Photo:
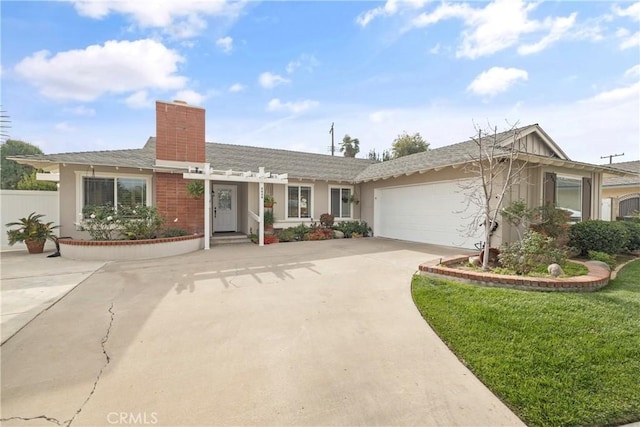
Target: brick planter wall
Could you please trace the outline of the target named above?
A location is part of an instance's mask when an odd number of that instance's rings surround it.
[[[191,235],[178,237],[141,240],[88,241],[83,240],[60,239],[60,253],[63,258],[82,260],[128,260],[158,258],[184,254],[202,249],[204,245],[204,237],[200,235]]]
[[[445,260],[437,265],[421,264],[419,268],[421,274],[445,279],[449,279],[465,283],[491,287],[500,287],[524,290],[564,292],[585,292],[598,290],[608,284],[610,277],[610,271],[600,266],[587,262],[582,264],[586,265],[589,270],[588,275],[565,278],[542,278],[495,274],[488,272],[467,271],[451,267],[453,265],[468,261],[468,255]]]

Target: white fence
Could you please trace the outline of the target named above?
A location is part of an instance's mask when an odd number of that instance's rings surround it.
[[[25,244],[17,244],[13,246],[9,246],[8,241],[6,223],[16,221],[20,218],[26,217],[33,212],[45,215],[42,219],[45,222],[54,222],[55,225],[59,225],[59,191],[34,191],[12,190],[0,190],[0,200],[1,250],[26,250]],[[46,248],[54,248],[52,242],[48,242]]]

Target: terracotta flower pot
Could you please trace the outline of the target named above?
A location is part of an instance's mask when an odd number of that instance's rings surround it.
[[[41,241],[25,240],[25,243],[27,247],[30,254],[38,254],[43,253],[44,248],[45,244],[46,241]]]
[[[264,202],[264,207],[267,208],[272,208],[274,204],[274,202]]]

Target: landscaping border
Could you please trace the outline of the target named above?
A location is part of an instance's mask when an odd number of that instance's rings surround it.
[[[204,234],[143,240],[124,240],[96,241],[65,239],[59,239],[61,257],[78,260],[134,260],[167,257],[184,254],[202,249],[204,245]]]
[[[451,265],[468,261],[469,256],[460,256],[442,260],[438,264],[424,263],[419,266],[420,275],[423,275],[449,279],[460,282],[490,287],[498,287],[534,291],[559,292],[589,292],[598,290],[607,285],[610,279],[611,273],[607,268],[592,262],[573,261],[582,263],[589,269],[589,273],[585,275],[566,278],[544,278],[497,274],[489,272],[469,271],[452,268]]]

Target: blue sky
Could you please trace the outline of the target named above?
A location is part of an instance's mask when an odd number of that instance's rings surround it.
[[[360,140],[362,158],[373,148],[379,152],[390,147],[397,134],[419,132],[434,148],[468,139],[474,132],[474,122],[484,127],[489,123],[503,130],[513,123],[539,123],[573,160],[601,164],[600,156],[625,152],[617,161],[640,159],[640,2],[523,2],[516,0],[485,2],[385,1],[304,1],[192,2],[187,0],[131,1],[1,1],[2,107],[11,116],[10,136],[36,144],[47,153],[137,148],[155,134],[154,101],[180,99],[207,108],[207,141],[328,153],[330,123],[335,122],[336,144],[347,134]]]

